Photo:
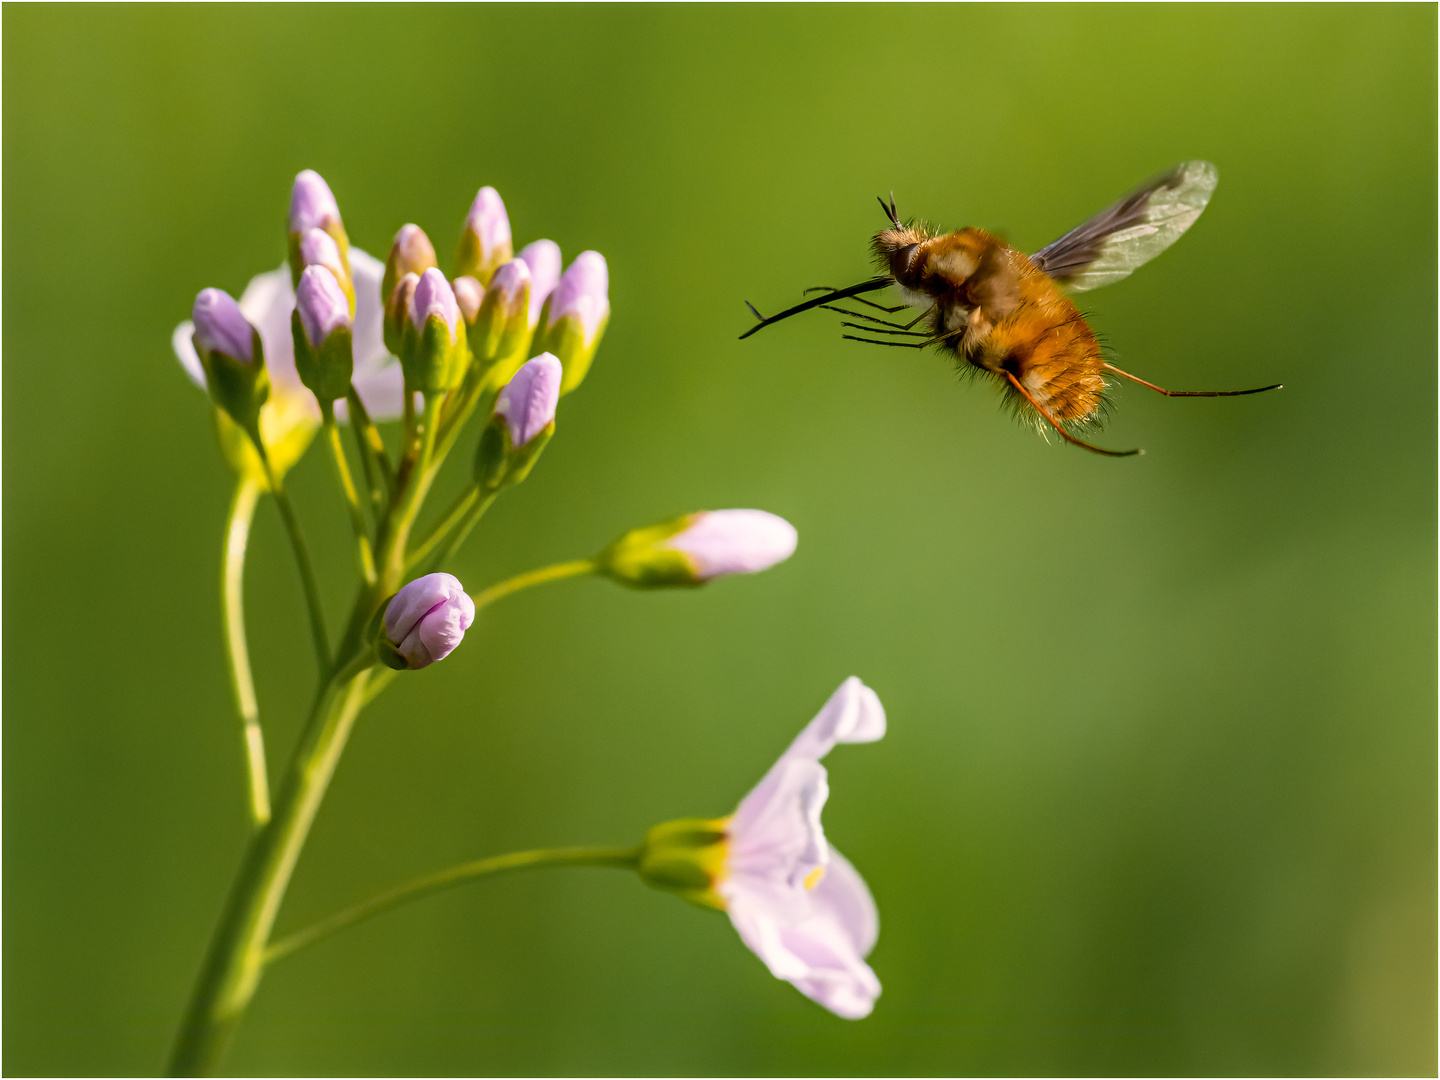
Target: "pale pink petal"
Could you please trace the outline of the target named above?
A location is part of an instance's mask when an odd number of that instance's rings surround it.
[[[551,240],[543,239],[527,245],[517,257],[524,261],[530,270],[532,283],[529,307],[529,317],[532,324],[537,321],[545,300],[555,288],[560,278],[562,265],[561,248]]]
[[[788,558],[796,548],[798,537],[795,528],[782,518],[764,511],[748,509],[701,512],[685,530],[659,545],[681,551],[692,557],[701,580],[708,580],[721,574],[760,572]]]
[[[560,384],[563,372],[560,362],[551,353],[544,353],[529,361],[519,369],[501,393],[495,407],[495,414],[505,418],[513,446],[522,447],[553,421],[558,401]]]
[[[886,728],[885,712],[875,692],[856,677],[851,676],[835,691],[816,716],[792,743],[784,756],[813,760],[820,760],[838,743],[860,743],[876,741],[884,736]]]

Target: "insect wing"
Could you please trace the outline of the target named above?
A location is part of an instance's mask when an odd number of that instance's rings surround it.
[[[1179,165],[1098,214],[1030,257],[1033,263],[1053,279],[1073,291],[1085,291],[1117,282],[1173,244],[1203,212],[1218,182],[1218,171],[1210,162],[1194,161]]]

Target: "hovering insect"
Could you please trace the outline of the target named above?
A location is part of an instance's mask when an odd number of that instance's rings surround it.
[[[758,321],[742,339],[773,323],[818,307],[864,322],[843,322],[841,326],[898,341],[844,334],[844,338],[876,345],[921,349],[934,345],[955,355],[963,370],[991,375],[1017,413],[1054,428],[1065,441],[1105,456],[1128,456],[1144,452],[1107,450],[1082,440],[1075,433],[1100,420],[1109,374],[1119,376],[1171,397],[1214,397],[1247,395],[1280,388],[1280,384],[1239,391],[1185,392],[1165,389],[1109,364],[1085,318],[1066,295],[1117,282],[1173,244],[1203,212],[1219,180],[1215,167],[1206,161],[1183,162],[1029,257],[987,231],[971,227],[948,233],[900,220],[893,201],[879,200],[891,224],[875,236],[872,247],[881,275],[844,289],[823,288],[821,295],[767,318],[746,301]],[[912,307],[921,309],[917,318],[903,324],[834,305],[846,299],[891,316]],[[906,303],[890,308],[859,297],[894,284]]]

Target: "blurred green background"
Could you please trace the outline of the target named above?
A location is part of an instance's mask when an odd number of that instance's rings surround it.
[[[833,754],[827,832],[869,878],[882,912],[879,1007],[862,1023],[838,1021],[765,972],[725,921],[609,870],[548,871],[478,884],[389,914],[287,961],[268,974],[227,1064],[250,1074],[1434,1074],[1435,1053],[1436,10],[1431,6],[7,7],[4,16],[5,1072],[12,1074],[150,1073],[160,1067],[245,834],[241,771],[217,624],[220,532],[230,488],[202,397],[179,372],[167,339],[204,285],[233,291],[282,260],[289,181],[304,166],[329,178],[354,243],[382,257],[399,224],[419,221],[446,254],[478,185],[501,189],[520,244],[541,236],[609,257],[615,317],[596,364],[535,475],[500,502],[455,569],[469,586],[595,549],[625,529],[698,508],[761,506],[798,525],[798,555],[773,572],[689,593],[639,594],[587,579],[520,595],[493,608],[451,661],[399,684],[362,718],[279,920],[291,928],[415,873],[539,843],[629,842],[670,816],[726,814],[845,675],[860,674],[889,708],[888,738]],[[1206,390],[1284,380],[1284,393],[1230,401],[1172,401],[1126,386],[1103,442],[1150,452],[1118,462],[1041,442],[935,356],[843,343],[830,315],[806,316],[742,343],[743,297],[774,311],[810,285],[860,280],[883,191],[907,214],[997,229],[1032,251],[1161,168],[1194,156],[1217,162],[1223,183],[1198,227],[1152,266],[1083,302],[1125,366],[1165,385]],[[261,505],[247,581],[251,640],[274,770],[295,735],[313,676],[295,575],[272,504]],[[291,480],[336,617],[350,590],[346,524],[323,457],[312,450]]]

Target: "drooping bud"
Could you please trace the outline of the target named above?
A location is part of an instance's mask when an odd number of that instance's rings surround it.
[[[587,374],[610,314],[608,295],[608,269],[604,257],[597,252],[587,250],[575,259],[545,303],[533,347],[553,352],[561,361],[565,371],[562,393],[567,393],[576,388]]]
[[[552,354],[542,354],[523,365],[500,393],[491,418],[482,433],[476,459],[475,478],[483,491],[494,492],[505,486],[521,482],[528,474],[554,432],[554,419],[562,376],[561,364]]]
[[[494,188],[487,186],[479,190],[466,219],[456,258],[456,276],[470,276],[487,285],[492,275],[499,266],[511,260],[513,253],[511,229],[502,199]]]
[[[600,572],[619,582],[633,587],[698,586],[718,576],[734,573],[758,573],[786,559],[794,552],[797,542],[796,529],[781,517],[759,510],[737,509],[691,514],[654,526],[630,531],[609,546],[595,559]]]
[[[320,175],[312,170],[303,170],[295,179],[288,218],[289,258],[292,274],[292,285],[297,286],[304,267],[309,264],[302,251],[302,241],[311,230],[318,230],[329,236],[335,244],[339,272],[337,279],[347,298],[352,316],[354,312],[354,287],[348,258],[349,244],[336,201],[328,185]]]
[[[434,573],[409,582],[390,600],[383,617],[383,631],[376,643],[379,658],[391,668],[417,670],[442,659],[455,649],[474,620],[475,606],[458,579],[448,573]]]
[[[676,819],[657,825],[648,831],[640,850],[638,873],[645,882],[655,888],[674,893],[695,904],[724,910],[727,903],[714,888],[723,876],[727,849],[728,818],[712,819]]]
[[[518,257],[526,262],[531,274],[530,319],[532,325],[536,323],[544,303],[559,282],[562,268],[562,256],[560,247],[552,240],[542,239],[525,246]]]
[[[263,344],[258,334],[244,316],[235,300],[222,290],[207,287],[197,295],[192,315],[194,327],[192,341],[205,373],[206,386],[215,404],[225,411],[259,445],[259,411],[269,396],[270,384],[264,364]]]
[[[333,273],[322,265],[309,265],[304,269],[296,293],[296,308],[292,316],[292,333],[297,371],[302,382],[323,404],[345,397],[350,387],[353,371],[352,321],[348,301]]]
[[[409,293],[402,294],[396,288],[408,274],[417,278],[428,269],[438,266],[433,246],[419,225],[405,224],[397,233],[386,261],[381,287],[381,296],[385,314],[384,325],[384,341],[391,353],[397,356],[401,354],[404,321],[408,313]]]
[[[466,343],[466,326],[453,290],[441,271],[431,266],[421,275],[409,296],[407,321],[402,338],[400,356],[407,386],[428,394],[457,387],[463,378],[468,354]],[[407,274],[396,294],[411,276]]]
[[[497,364],[509,369],[494,372],[492,385],[509,379],[529,351],[532,329],[528,314],[531,283],[529,268],[523,260],[512,259],[497,270],[486,289],[469,335],[469,341],[478,373],[487,372]]]

